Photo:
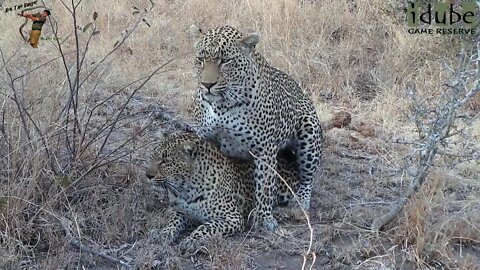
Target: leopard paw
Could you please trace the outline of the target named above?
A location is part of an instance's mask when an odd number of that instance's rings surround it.
[[[168,230],[162,229],[152,229],[148,232],[147,236],[149,241],[151,242],[168,244],[172,243],[175,239],[174,235]]]
[[[253,227],[256,229],[264,229],[271,232],[274,231],[278,228],[278,223],[276,219],[271,214],[266,216],[260,216],[254,213]]]
[[[204,252],[207,250],[206,249],[203,242],[197,239],[194,239],[190,237],[186,238],[180,242],[179,247],[180,250],[183,254],[188,255],[192,255],[198,252]]]

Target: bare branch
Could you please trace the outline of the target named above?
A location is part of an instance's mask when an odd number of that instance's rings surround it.
[[[145,12],[144,16],[141,16],[136,22],[131,29],[126,31],[126,33],[121,40],[117,43],[116,44],[112,50],[104,56],[90,72],[83,79],[79,85],[80,88],[97,69],[100,65],[106,61],[117,49],[121,47],[124,43],[135,31],[139,25],[142,21],[143,17],[144,18],[146,14]]]
[[[423,183],[427,177],[430,169],[434,164],[437,154],[442,154],[441,149],[448,146],[448,138],[461,134],[463,130],[452,130],[458,117],[456,112],[470,100],[480,92],[479,80],[475,74],[479,74],[479,69],[480,55],[478,52],[473,52],[468,61],[465,53],[463,53],[460,66],[455,73],[453,83],[448,83],[449,95],[444,98],[444,103],[430,108],[424,103],[418,102],[417,95],[414,87],[409,89],[408,95],[412,100],[412,107],[413,119],[418,129],[419,137],[413,145],[418,147],[412,151],[419,153],[416,166],[416,171],[411,177],[409,187],[401,198],[384,214],[374,219],[371,225],[372,230],[377,231],[393,220],[402,209],[413,194]],[[468,89],[467,85],[472,85],[467,82],[473,78],[475,80],[472,87]],[[471,155],[476,155],[474,151]]]
[[[111,133],[112,133],[118,120],[118,119],[127,106],[134,95],[160,70],[169,64],[176,59],[178,58],[177,57],[173,58],[172,58],[165,63],[160,66],[156,69],[134,90],[132,92],[122,106],[118,111],[117,116],[116,116],[110,129],[107,134],[107,135],[98,152],[100,154],[105,146]]]
[[[52,59],[32,69],[31,69],[25,73],[14,78],[13,81],[15,81],[28,75],[31,73],[32,73],[38,69],[42,68],[43,67],[60,58],[61,57],[56,57]]]
[[[18,200],[27,203],[36,207],[41,211],[56,219],[64,231],[67,241],[71,245],[76,248],[82,251],[87,252],[93,255],[98,256],[112,263],[121,265],[128,269],[132,269],[132,267],[129,263],[100,251],[96,250],[95,249],[84,244],[76,237],[72,233],[73,230],[71,228],[73,223],[68,219],[55,213],[48,210],[44,207],[37,204],[31,201],[15,196],[4,196],[7,198]]]
[[[11,82],[7,83],[12,90],[13,94],[13,98],[12,99],[16,105],[19,113],[23,128],[26,136],[29,142],[31,141],[30,133],[24,113],[24,107],[20,100],[17,92],[15,87],[15,83],[14,83],[12,74],[11,74],[6,65],[6,62],[4,57],[3,50],[0,49],[0,55],[2,59],[2,61],[4,65],[5,70]],[[33,149],[31,143],[27,144]]]
[[[63,217],[57,217],[66,235],[67,242],[74,247],[82,251],[87,252],[93,255],[98,256],[112,263],[121,265],[127,269],[131,269],[132,267],[129,263],[120,259],[94,249],[84,244],[75,237],[74,237],[72,233],[71,227],[72,222],[67,219]]]

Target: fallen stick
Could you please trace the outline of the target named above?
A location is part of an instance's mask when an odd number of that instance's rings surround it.
[[[42,211],[59,221],[60,224],[64,231],[69,244],[78,249],[103,258],[108,261],[113,263],[122,265],[128,269],[134,268],[128,263],[122,260],[96,250],[81,243],[77,238],[73,236],[71,229],[70,229],[72,222],[66,218],[58,215],[52,212],[37,204],[19,197],[13,196],[8,196],[5,198],[10,198],[22,201],[39,208],[41,212]]]
[[[428,174],[429,169],[433,164],[437,151],[438,147],[437,146],[438,142],[433,142],[424,158],[425,163],[423,163],[415,176],[411,180],[408,188],[404,195],[384,214],[379,217],[375,218],[371,225],[371,229],[374,231],[378,231],[384,226],[392,221],[403,208],[411,197],[415,192],[421,186],[425,180]]]
[[[65,218],[61,218],[57,217],[59,220],[61,225],[65,232],[68,243],[74,247],[80,250],[100,257],[112,263],[121,265],[127,268],[128,269],[132,269],[132,267],[129,263],[115,257],[109,255],[103,252],[101,252],[81,243],[77,238],[72,235],[69,224],[72,222],[70,221]]]

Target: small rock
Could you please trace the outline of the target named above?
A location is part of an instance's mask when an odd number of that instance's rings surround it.
[[[375,129],[373,126],[366,124],[362,122],[359,126],[355,128],[356,131],[365,137],[375,137],[376,133]]]
[[[334,127],[328,131],[327,134],[327,138],[328,138],[333,142],[341,144],[348,144],[349,140],[350,142],[350,137],[351,131]]]
[[[341,111],[339,112],[335,112],[330,122],[329,127],[332,128],[332,127],[339,128],[343,128],[347,126],[351,123],[352,118],[350,113],[349,112]]]
[[[360,133],[355,131],[353,131],[350,133],[350,137],[351,141],[355,142],[356,143],[365,143],[367,142],[365,137]]]

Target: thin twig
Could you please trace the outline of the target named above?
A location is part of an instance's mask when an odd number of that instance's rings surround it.
[[[479,52],[474,52],[468,61],[465,53],[461,54],[461,64],[455,73],[454,83],[448,84],[449,90],[449,96],[444,97],[445,103],[432,108],[427,107],[426,102],[419,102],[417,98],[417,93],[414,87],[410,87],[408,95],[412,100],[412,104],[413,120],[417,127],[419,136],[413,145],[417,147],[413,149],[413,153],[419,153],[416,172],[411,176],[409,187],[401,198],[384,214],[374,219],[371,225],[372,230],[377,231],[393,220],[406,204],[415,191],[419,189],[427,177],[430,169],[434,164],[435,158],[440,152],[441,147],[447,147],[448,143],[448,138],[461,134],[464,130],[452,130],[458,117],[456,111],[475,96],[480,93],[480,79],[474,76],[466,75],[472,73],[480,74],[480,45],[477,45]],[[468,78],[473,78],[474,82],[471,84],[468,83]],[[469,89],[467,85],[473,85]]]
[[[249,150],[249,154],[266,165],[269,169],[273,171],[275,175],[281,179],[282,181],[287,187],[290,193],[292,194],[300,208],[306,220],[307,225],[309,229],[310,234],[309,237],[309,243],[308,248],[306,252],[303,256],[303,259],[302,270],[305,270],[306,265],[308,260],[308,256],[312,256],[312,264],[311,264],[309,269],[312,270],[316,260],[316,256],[315,252],[312,251],[313,241],[314,230],[311,224],[308,213],[303,208],[301,203],[298,197],[291,186],[289,184],[272,166],[254,154],[250,151]]]
[[[73,236],[72,231],[70,228],[72,223],[71,221],[67,219],[62,217],[63,218],[58,218],[63,229],[64,229],[68,243],[74,247],[79,249],[80,250],[100,257],[112,263],[121,265],[127,268],[127,269],[131,269],[132,267],[129,263],[120,259],[94,249],[84,244],[75,237]]]
[[[132,269],[132,267],[129,263],[100,251],[97,250],[82,243],[74,236],[73,236],[71,227],[72,221],[71,221],[65,217],[59,215],[54,213],[35,203],[25,199],[15,196],[3,196],[6,198],[14,199],[22,201],[32,205],[36,207],[41,211],[42,211],[56,219],[59,223],[63,229],[68,243],[74,247],[80,250],[100,257],[110,262],[124,266],[128,269]]]
[[[165,63],[161,65],[152,72],[136,89],[134,89],[122,106],[120,108],[117,113],[117,115],[114,120],[103,142],[98,151],[99,155],[101,153],[105,146],[111,133],[112,133],[118,121],[118,119],[123,112],[130,101],[137,92],[141,89],[142,89],[145,84],[160,70],[178,58],[176,57],[170,59]]]
[[[85,77],[80,83],[79,86],[80,88],[104,61],[105,62],[116,50],[122,46],[125,42],[135,31],[138,27],[142,20],[146,15],[146,12],[142,17],[137,20],[132,28],[126,32],[125,36],[118,42],[114,48],[101,59],[98,63]]]
[[[0,55],[6,72],[10,80],[8,84],[11,89],[13,93],[13,98],[12,98],[17,107],[20,117],[24,131],[29,142],[30,141],[31,141],[30,133],[25,116],[24,109],[24,107],[19,98],[17,91],[15,87],[15,82],[13,81],[13,77],[6,65],[6,62],[4,57],[3,50],[0,49]],[[29,143],[30,148],[33,150],[33,146]]]

